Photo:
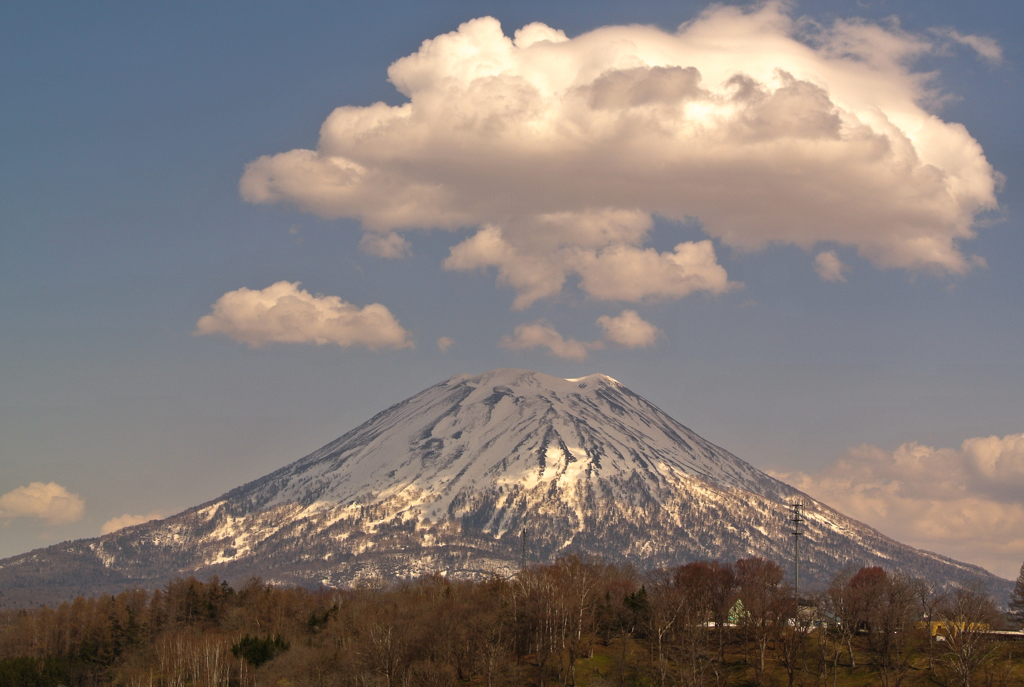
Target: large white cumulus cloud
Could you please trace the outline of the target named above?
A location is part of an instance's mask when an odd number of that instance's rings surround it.
[[[211,313],[197,320],[196,335],[221,334],[254,348],[273,342],[326,344],[331,343],[341,346],[363,345],[371,349],[413,347],[411,337],[386,306],[376,303],[360,308],[335,296],[314,295],[300,288],[300,284],[282,281],[261,290],[252,290],[244,287],[224,294],[213,304]]]
[[[926,78],[909,67],[914,58],[937,47],[924,38],[856,21],[839,21],[827,28],[793,20],[777,2],[749,11],[716,5],[672,34],[650,26],[607,26],[571,39],[558,30],[535,22],[507,37],[494,18],[476,19],[433,39],[389,68],[389,79],[409,101],[399,106],[338,107],[323,124],[316,150],[294,150],[257,159],[248,165],[239,186],[244,199],[259,203],[286,201],[325,218],[354,217],[363,221],[366,250],[388,258],[408,252],[402,232],[424,226],[478,231],[453,249],[445,267],[460,270],[496,267],[500,281],[517,290],[517,308],[559,292],[570,277],[592,298],[629,301],[681,297],[694,291],[720,293],[732,288],[710,242],[683,242],[667,253],[646,247],[654,215],[682,222],[698,220],[708,235],[738,249],[757,249],[775,241],[809,248],[820,242],[852,246],[878,266],[962,273],[981,260],[962,253],[959,242],[972,236],[977,214],[996,207],[997,176],[964,126],[943,121],[921,105],[932,97]]]
[[[1016,577],[1024,545],[1024,434],[970,438],[958,448],[936,448],[913,442],[906,443],[891,451],[870,445],[855,446],[833,465],[814,475],[799,473],[778,476],[845,513],[879,528],[890,536],[913,545],[984,565],[999,575]]]

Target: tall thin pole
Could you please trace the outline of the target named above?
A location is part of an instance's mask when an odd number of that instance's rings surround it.
[[[800,527],[805,521],[801,513],[803,505],[800,501],[790,504],[790,510],[792,514],[790,521],[793,525],[793,529],[789,532],[794,539],[794,577],[795,581],[794,590],[797,608],[799,608],[800,599],[799,594],[799,539],[804,533]]]

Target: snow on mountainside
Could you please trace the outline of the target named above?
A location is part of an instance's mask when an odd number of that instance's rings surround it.
[[[497,487],[508,503],[513,492],[545,484],[566,489],[582,481],[603,480],[618,486],[638,478],[634,485],[654,495],[680,474],[693,477],[720,488],[739,488],[779,498],[796,492],[703,439],[609,377],[600,374],[569,380],[521,370],[503,369],[476,376],[457,375],[393,407],[311,455],[229,495],[234,498],[248,498],[256,509],[294,501],[313,509],[386,498],[405,499],[407,509],[434,519],[449,513],[459,497],[484,488]]]
[[[0,586],[23,590],[7,600],[43,589],[67,595],[67,567],[90,571],[96,587],[153,583],[180,574],[260,575],[284,582],[345,584],[370,575],[409,575],[437,571],[460,576],[513,572],[521,562],[525,530],[527,558],[540,562],[574,550],[648,567],[704,558],[732,559],[754,554],[783,561],[790,556],[786,504],[798,500],[806,504],[807,530],[803,548],[802,577],[824,580],[845,564],[878,565],[944,581],[985,580],[1000,589],[1008,583],[976,567],[906,547],[804,495],[700,437],[615,380],[600,374],[568,380],[522,370],[502,369],[479,375],[457,375],[389,408],[318,451],[211,502],[162,521],[136,526],[96,539],[65,544],[0,562]]]

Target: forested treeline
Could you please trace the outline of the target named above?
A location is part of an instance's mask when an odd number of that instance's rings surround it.
[[[5,612],[0,619],[0,687],[45,685],[210,686],[291,685],[401,687],[458,685],[693,685],[988,684],[1022,684],[1024,673],[1010,646],[994,640],[990,632],[1001,618],[990,598],[975,589],[937,595],[927,584],[873,568],[842,572],[828,589],[803,598],[799,611],[779,565],[755,557],[728,563],[700,562],[641,575],[633,569],[569,556],[552,565],[530,567],[510,579],[454,582],[438,575],[389,584],[378,579],[349,590],[279,588],[253,578],[238,590],[219,580],[178,579],[157,591],[131,590],[33,611]],[[931,639],[935,627],[943,641]]]

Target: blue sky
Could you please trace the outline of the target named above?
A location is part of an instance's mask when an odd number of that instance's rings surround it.
[[[1014,576],[1024,556],[1024,334],[1021,130],[1024,9],[1011,2],[837,2],[710,9],[701,3],[464,3],[286,4],[5,4],[0,18],[0,557],[198,504],[316,449],[387,406],[455,373],[519,366],[570,378],[600,371],[616,378],[706,438],[901,540]],[[497,18],[506,37],[537,21],[548,27],[520,44],[499,75],[553,84],[593,68],[595,74],[529,102],[503,78],[473,79],[480,57],[458,57],[452,40],[387,74],[390,65],[421,50],[421,42],[455,32],[477,47],[498,43],[484,16]],[[281,298],[311,316],[341,317],[327,329],[302,318],[253,322],[253,300]],[[411,92],[419,128],[358,138],[365,119],[397,113]],[[359,163],[365,178],[349,188],[331,176],[330,156]],[[665,88],[692,89],[686,117],[655,102]],[[750,47],[743,59],[697,40],[702,36]],[[902,163],[870,145],[909,139]],[[324,121],[333,122],[311,167],[293,162],[316,148]],[[468,139],[447,122],[457,115],[480,125]],[[652,70],[654,47],[684,56]],[[416,196],[439,178],[446,197]],[[728,100],[744,83],[752,89],[748,100]],[[636,53],[614,53],[621,37]],[[594,234],[617,236],[595,249]],[[518,118],[528,104],[540,120]]]

